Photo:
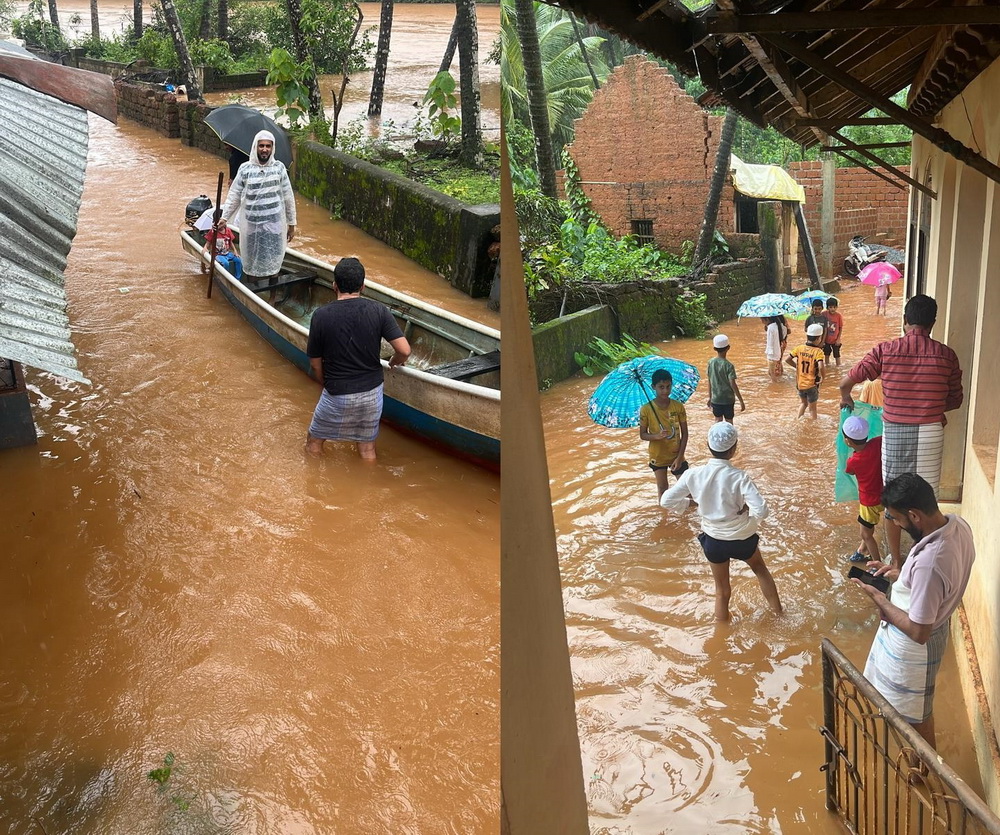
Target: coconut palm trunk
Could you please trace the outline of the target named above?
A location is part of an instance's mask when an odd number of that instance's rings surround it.
[[[538,168],[540,187],[544,195],[557,200],[554,153],[547,104],[533,0],[514,0],[518,39],[521,49],[525,83],[525,88],[532,131],[534,135],[536,160]]]
[[[460,159],[466,166],[478,168],[483,165],[483,152],[481,118],[481,97],[478,62],[478,36],[475,4],[474,0],[456,0],[456,25],[458,29],[458,48],[460,63],[461,141]]]
[[[391,31],[394,7],[393,0],[382,0],[379,28],[379,36],[369,104],[367,115],[371,117],[380,117],[382,110],[385,84],[390,46]]]
[[[730,168],[730,161],[737,120],[737,113],[729,108],[726,113],[723,125],[702,226],[692,263],[695,269],[704,264],[709,254],[716,227],[721,196],[726,177]]]
[[[459,19],[457,14],[450,33],[448,42],[438,72],[445,72],[450,71],[458,41],[458,29]]]
[[[321,120],[325,117],[321,95],[315,70],[315,64],[312,58],[311,51],[302,30],[302,12],[300,0],[286,0],[286,4],[297,63],[310,69],[304,80],[307,86],[309,95],[309,112],[310,120]]]
[[[142,0],[133,0],[133,35],[136,41],[143,35],[143,5]]]
[[[48,7],[50,23],[58,29],[59,25],[58,13],[56,0],[48,0]]]
[[[98,4],[97,0],[90,0],[91,33],[92,40],[96,42],[100,40],[100,30],[98,10]]]
[[[228,0],[218,0],[217,21],[217,36],[220,41],[228,42],[229,19]]]
[[[161,8],[181,65],[185,80],[185,88],[189,100],[202,100],[202,96],[196,73],[189,52],[174,0],[161,0]]]

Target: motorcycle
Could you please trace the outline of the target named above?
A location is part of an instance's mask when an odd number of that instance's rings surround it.
[[[845,272],[852,276],[857,276],[863,268],[869,264],[886,260],[886,252],[884,248],[877,248],[865,243],[865,236],[855,235],[849,243],[849,254],[844,260],[843,264]]]

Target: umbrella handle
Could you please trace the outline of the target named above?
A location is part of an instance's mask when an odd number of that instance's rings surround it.
[[[643,391],[648,397],[653,413],[659,425],[661,432],[665,428],[661,419],[656,409],[654,401],[656,395],[651,393],[642,379],[641,374],[638,374],[638,381]]]

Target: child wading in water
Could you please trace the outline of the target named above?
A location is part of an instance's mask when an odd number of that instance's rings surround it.
[[[823,348],[827,365],[832,352],[836,366],[840,367],[843,327],[843,316],[839,312],[839,303],[837,298],[831,296],[826,302],[826,309],[825,314],[828,324]]]
[[[856,477],[860,503],[858,519],[860,530],[861,543],[853,554],[848,555],[847,559],[852,562],[881,561],[882,557],[873,532],[880,519],[883,509],[881,503],[883,484],[881,465],[882,437],[868,439],[869,423],[859,416],[851,416],[844,421],[842,430],[846,444],[855,451],[846,461],[845,472]]]
[[[659,497],[668,487],[668,471],[679,477],[687,468],[687,463],[684,459],[688,438],[688,428],[684,404],[671,398],[672,376],[667,370],[657,370],[652,375],[652,384],[657,397],[640,408],[639,437],[649,442],[648,450],[650,461],[649,465],[654,474]]]
[[[708,392],[708,404],[717,422],[725,420],[731,423],[734,417],[736,399],[740,404],[740,412],[745,411],[745,404],[736,381],[737,374],[734,365],[726,358],[731,344],[726,334],[718,334],[712,339],[717,356],[709,360],[707,368]]]
[[[875,293],[876,315],[886,315],[886,305],[887,301],[892,295],[888,282],[883,281],[879,282],[875,289]]]
[[[808,405],[812,419],[817,418],[817,402],[819,394],[819,387],[823,378],[824,354],[822,347],[824,336],[824,327],[815,322],[806,328],[807,343],[793,349],[786,360],[788,364],[795,368],[797,373],[796,384],[801,402],[798,418],[802,418]]]
[[[708,447],[713,457],[706,464],[689,469],[660,499],[660,506],[680,514],[690,507],[697,508],[701,518],[701,532],[698,537],[705,555],[711,566],[715,587],[715,620],[724,622],[730,619],[729,605],[731,596],[730,559],[745,561],[755,574],[764,597],[773,612],[782,613],[782,607],[774,581],[760,554],[757,528],[768,512],[767,505],[748,474],[731,463],[737,448],[738,434],[734,425],[719,421],[708,430]]]

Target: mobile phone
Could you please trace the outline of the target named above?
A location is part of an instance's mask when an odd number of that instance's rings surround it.
[[[857,566],[852,566],[849,571],[848,577],[860,580],[863,583],[873,586],[884,594],[888,593],[891,584],[884,576],[876,576]]]

